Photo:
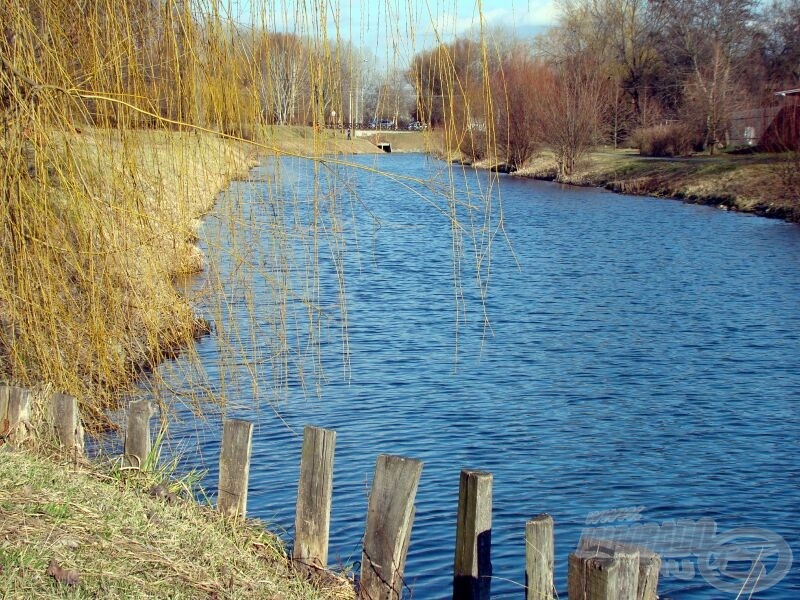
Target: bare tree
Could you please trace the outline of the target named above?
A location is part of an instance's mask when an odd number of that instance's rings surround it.
[[[564,178],[572,174],[577,160],[593,146],[600,141],[603,122],[608,110],[608,81],[602,75],[593,59],[588,56],[580,55],[551,67],[548,73],[542,73],[539,91],[537,117],[541,140],[552,148],[556,156],[559,178]]]
[[[627,133],[635,127],[648,124],[648,108],[652,105],[651,89],[656,79],[661,59],[655,44],[655,34],[661,27],[662,12],[653,9],[650,0],[560,0],[561,13],[558,25],[539,41],[539,48],[549,59],[557,62],[581,54],[592,54],[598,66],[617,86],[618,98],[614,130],[616,139],[622,132]]]
[[[535,152],[542,142],[542,136],[539,130],[540,120],[537,116],[540,99],[538,90],[551,79],[551,75],[546,66],[532,57],[529,48],[519,44],[505,59],[501,67],[493,77],[494,109],[498,150],[504,155],[508,167],[512,170],[520,168]]]
[[[301,96],[307,92],[309,81],[308,75],[309,53],[307,46],[298,36],[288,33],[266,34],[258,56],[260,67],[260,77],[258,89],[263,111],[269,121],[281,125],[293,123],[297,121]]]
[[[701,124],[706,146],[711,152],[723,142],[725,130],[730,113],[733,109],[732,100],[738,97],[737,76],[744,62],[753,39],[755,16],[755,0],[662,0],[657,4],[665,17],[666,26],[664,40],[673,46],[677,67],[683,66],[689,112],[701,114]]]

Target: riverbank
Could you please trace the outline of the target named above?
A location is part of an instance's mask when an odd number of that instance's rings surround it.
[[[203,269],[204,258],[196,245],[201,217],[213,208],[217,193],[233,179],[246,177],[259,154],[284,153],[311,156],[335,153],[342,143],[324,134],[315,136],[308,127],[261,136],[256,146],[202,132],[83,130],[53,133],[26,146],[28,173],[17,195],[6,208],[9,224],[24,223],[24,228],[0,231],[0,282],[0,380],[23,384],[47,383],[42,389],[76,395],[85,426],[96,430],[108,424],[104,412],[138,375],[186,346],[206,326],[173,284],[174,277]],[[326,575],[316,582],[292,569],[281,542],[260,523],[232,524],[193,499],[185,482],[171,482],[165,494],[160,487],[169,470],[155,476],[120,470],[118,462],[102,465],[64,460],[52,451],[42,436],[34,435],[20,450],[12,448],[0,420],[0,596],[6,598],[102,597],[353,598],[353,586],[343,578]],[[44,424],[36,414],[31,419],[34,432]],[[380,152],[366,141],[362,152]]]
[[[677,199],[689,203],[701,204],[800,223],[800,167],[795,156],[783,154],[727,154],[666,159],[642,157],[634,151],[599,150],[591,153],[580,162],[571,176],[561,179],[557,178],[557,170],[553,156],[545,152],[511,175],[559,182],[572,185],[602,187],[621,193]]]
[[[207,328],[173,284],[174,277],[203,270],[205,260],[196,245],[202,216],[213,208],[216,195],[232,179],[245,177],[260,154],[278,153],[311,157],[382,152],[367,139],[347,139],[343,133],[302,127],[269,127],[251,133],[255,145],[202,131],[104,130],[91,128],[69,131],[44,131],[23,142],[20,164],[30,173],[12,188],[12,201],[0,208],[3,222],[20,225],[0,232],[0,378],[24,385],[51,382],[61,391],[77,397],[89,429],[107,424],[102,410],[115,404],[117,396],[136,377],[182,349]]]
[[[293,569],[281,541],[259,522],[233,523],[216,512],[185,497],[186,481],[164,485],[157,476],[119,470],[119,465],[96,466],[42,456],[0,445],[0,597],[33,599],[68,598],[226,598],[347,599],[355,597],[350,581],[327,573],[311,581],[304,572]]]
[[[213,207],[216,194],[231,178],[245,176],[255,157],[250,147],[205,133],[140,130],[119,131],[84,128],[67,132],[43,130],[22,141],[20,167],[27,170],[11,187],[9,201],[0,208],[6,227],[0,233],[0,378],[25,386],[49,381],[60,391],[78,397],[87,427],[93,428],[106,422],[102,409],[114,404],[117,392],[137,376],[190,341],[204,327],[188,303],[175,289],[171,281],[176,275],[200,270],[204,262],[195,244],[200,217]]]

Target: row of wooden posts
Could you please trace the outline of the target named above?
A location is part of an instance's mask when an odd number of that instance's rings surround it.
[[[394,600],[402,597],[404,586],[403,573],[415,511],[414,503],[423,464],[416,459],[381,454],[377,459],[368,505],[358,589],[359,598]],[[583,538],[577,551],[569,555],[568,574],[569,600],[655,600],[661,558],[652,552],[607,541]],[[320,569],[327,567],[336,432],[307,425],[304,431],[296,509],[295,534],[292,557],[297,563]],[[453,586],[453,599],[485,599],[490,597],[491,585],[492,473],[463,469],[460,476]],[[219,465],[218,510],[229,516],[244,517],[246,512],[253,424],[245,420],[225,419]],[[554,599],[553,569],[554,565],[553,518],[543,513],[526,523],[525,600]],[[127,467],[142,468],[151,452],[150,420],[155,411],[149,401],[133,401],[128,408],[124,441],[123,462]],[[53,394],[51,413],[54,433],[60,443],[71,452],[83,453],[83,433],[75,398],[61,394]],[[23,388],[0,385],[0,433],[11,435],[30,420],[30,392]]]

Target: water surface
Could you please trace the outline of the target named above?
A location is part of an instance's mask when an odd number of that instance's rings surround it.
[[[460,261],[461,287],[453,284],[453,241],[441,205],[423,185],[405,187],[368,172],[343,170],[339,181],[299,160],[266,162],[251,174],[257,181],[235,183],[205,226],[204,241],[214,262],[208,273],[190,283],[198,294],[216,280],[223,290],[196,296],[198,305],[226,335],[203,338],[196,349],[207,375],[208,389],[229,399],[231,415],[259,420],[254,436],[249,511],[291,536],[303,424],[312,424],[337,430],[330,561],[352,566],[359,558],[369,484],[378,453],[400,454],[424,460],[406,577],[415,598],[447,598],[451,584],[459,469],[485,469],[495,474],[492,548],[494,598],[523,597],[525,520],[548,511],[556,521],[556,583],[560,597],[566,597],[566,562],[591,512],[637,506],[639,522],[660,526],[673,520],[713,519],[719,532],[748,527],[772,531],[800,555],[798,442],[800,438],[800,226],[679,203],[504,177],[500,181],[505,231],[513,252],[498,234],[492,245],[491,262],[473,252],[468,231]],[[660,591],[674,598],[729,598],[700,574],[700,560],[689,547],[662,578]],[[187,462],[209,470],[207,486],[215,491],[220,429],[214,417],[207,424],[189,420],[172,428],[172,439],[202,440]],[[282,322],[307,324],[309,315],[320,321],[314,337],[322,351],[317,360],[311,343],[302,356],[277,361],[273,325]],[[314,189],[339,190],[340,219],[320,218],[317,247],[305,224],[283,216],[279,209],[292,206],[307,215],[306,199]],[[444,166],[420,155],[394,155],[353,159],[396,173],[427,177]],[[337,308],[337,267],[345,276],[350,369],[342,368],[342,314]],[[292,270],[309,251],[320,256],[320,287],[300,282]],[[793,598],[800,596],[800,575],[795,567],[781,582],[754,597]],[[160,370],[178,396],[188,385],[184,358]],[[488,174],[457,171],[453,186],[487,189]],[[491,324],[487,328],[475,279],[476,262],[490,279],[485,304]],[[269,288],[282,282],[298,292],[291,300],[277,304]],[[289,390],[272,411],[270,387],[277,377]],[[326,310],[309,312],[302,298],[317,297]],[[289,331],[290,341],[309,342],[301,325]],[[297,234],[280,248],[274,237],[283,229]],[[318,393],[311,373],[321,365],[326,375]],[[213,251],[226,245],[238,248],[235,254]],[[363,204],[352,202],[348,191],[356,189]]]

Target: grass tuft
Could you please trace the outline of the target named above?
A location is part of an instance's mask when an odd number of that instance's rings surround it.
[[[75,466],[2,446],[0,454],[0,598],[255,598],[354,598],[353,586],[346,578],[330,576],[312,582],[303,573],[293,570],[279,538],[267,532],[258,521],[234,522],[190,500],[151,493],[156,474],[102,470],[98,467]],[[78,582],[70,585],[71,578],[48,575],[48,568],[55,564],[62,574],[74,571]]]

